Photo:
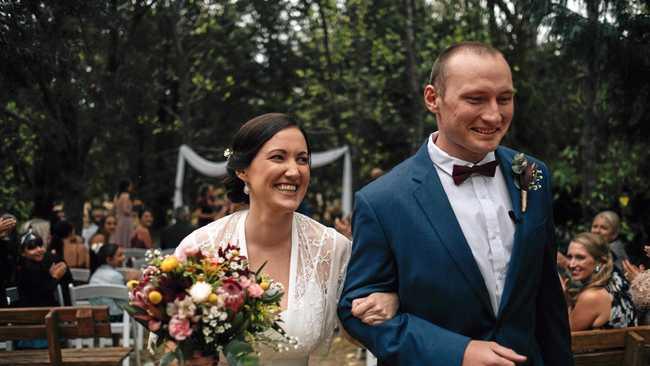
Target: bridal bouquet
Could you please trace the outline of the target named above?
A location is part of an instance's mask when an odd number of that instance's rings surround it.
[[[202,252],[196,248],[185,250],[181,259],[171,255],[163,257],[158,250],[147,252],[148,265],[143,272],[143,278],[139,281],[129,281],[129,303],[125,308],[129,314],[156,335],[158,345],[171,341],[176,344],[175,350],[167,352],[161,357],[161,365],[165,366],[177,358],[181,364],[198,351],[217,360],[222,351],[230,365],[258,365],[258,356],[252,347],[257,341],[278,350],[286,349],[295,343],[280,327],[280,301],[283,294],[283,285],[260,273],[262,268],[255,272],[249,271],[246,257],[240,255],[237,247],[229,245],[211,254]]]

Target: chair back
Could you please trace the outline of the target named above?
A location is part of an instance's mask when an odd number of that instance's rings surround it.
[[[128,301],[129,298],[127,286],[123,285],[93,284],[74,286],[70,283],[69,288],[71,302],[73,306],[77,306],[89,303],[89,300],[96,298],[108,298]],[[123,310],[122,322],[114,322],[110,323],[113,334],[121,334],[123,346],[128,348],[131,337],[130,328],[131,326],[130,317],[127,312]],[[77,341],[79,347],[80,345]]]
[[[89,284],[83,285],[76,286],[70,285],[70,296],[73,307],[81,302],[87,301],[94,298],[100,297],[104,297],[122,300],[128,300],[128,288],[124,285],[115,285],[93,284]]]
[[[88,338],[111,337],[111,325],[109,320],[107,307],[103,306],[94,309],[91,307],[69,307],[53,308],[45,315],[45,323],[47,331],[47,337],[50,360],[53,365],[58,365],[62,364],[62,357],[60,345],[60,338]]]
[[[177,248],[167,248],[169,249],[165,249],[161,250],[161,253],[163,256],[175,254],[174,253],[176,249]]]
[[[594,365],[605,366],[618,366],[622,365],[631,366],[647,366],[646,360],[648,356],[647,352],[650,344],[650,325],[617,329],[607,329],[583,331],[572,332],[572,348],[574,355],[575,366],[590,366]]]
[[[10,287],[6,288],[7,304],[11,305],[15,303],[19,300],[19,296],[18,292],[17,287],[13,286],[15,287]]]
[[[137,259],[133,260],[132,265],[133,263],[133,268],[137,269],[141,269],[143,267],[147,264],[147,262],[145,258],[139,258],[141,259]]]
[[[66,305],[65,302],[62,289],[61,284],[57,284],[57,286],[55,292],[55,296],[59,306],[64,306]]]
[[[38,307],[36,308],[0,308],[0,341],[17,340],[27,340],[37,338],[46,338],[47,331],[44,319],[51,308],[47,307]]]
[[[87,283],[89,282],[90,274],[90,270],[85,268],[70,268],[71,273],[74,281],[77,282]]]
[[[19,340],[48,339],[48,348],[43,350],[15,351],[5,351],[0,354],[0,364],[5,365],[25,364],[38,365],[86,365],[109,366],[121,364],[128,365],[126,359],[131,349],[127,347],[114,347],[104,350],[95,348],[74,350],[70,349],[61,350],[61,340],[68,338],[89,338],[110,337],[112,333],[107,306],[83,306],[79,307],[49,307],[27,308],[0,308],[0,340]]]

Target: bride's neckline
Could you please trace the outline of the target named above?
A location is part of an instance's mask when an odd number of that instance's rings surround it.
[[[289,321],[286,317],[289,313],[289,309],[294,308],[292,307],[296,282],[297,249],[298,237],[297,229],[298,225],[295,213],[293,216],[291,232],[291,252],[289,272],[289,280],[288,289],[285,289],[285,296],[288,296],[287,301],[287,308],[282,310],[281,314],[285,315],[283,318],[286,324]],[[236,231],[239,249],[244,256],[248,257],[248,253],[247,249],[245,224],[249,211],[247,210],[242,213],[237,224]]]

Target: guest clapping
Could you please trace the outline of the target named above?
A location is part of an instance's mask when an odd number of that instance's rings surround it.
[[[568,264],[572,280],[581,282],[583,286],[578,289],[564,289],[569,301],[569,317],[572,331],[600,328],[622,328],[637,325],[637,315],[628,292],[629,284],[614,267],[612,255],[606,242],[602,236],[591,233],[580,233],[571,241],[568,251]]]
[[[18,306],[23,307],[54,306],[58,306],[59,304],[55,296],[55,291],[60,283],[67,303],[69,303],[67,293],[68,284],[73,282],[73,280],[65,262],[61,261],[45,249],[44,244],[42,239],[36,235],[33,231],[29,230],[21,239],[20,243],[21,249],[21,257],[18,263],[16,277],[17,275],[17,286],[19,295]]]

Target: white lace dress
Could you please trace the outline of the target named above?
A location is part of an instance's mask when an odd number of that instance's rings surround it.
[[[334,230],[298,213],[294,213],[292,229],[292,241],[289,282],[286,296],[288,296],[287,308],[281,315],[284,322],[283,327],[289,335],[298,338],[298,346],[290,351],[276,352],[261,346],[261,364],[271,366],[307,366],[310,354],[323,354],[328,351],[337,321],[336,309],[338,299],[341,293],[346,269],[351,250],[349,240]],[[247,255],[247,249],[245,233],[245,223],[248,211],[240,211],[216,221],[193,232],[182,241],[179,247],[198,244],[202,251],[213,251],[228,244],[238,245],[243,255]]]

